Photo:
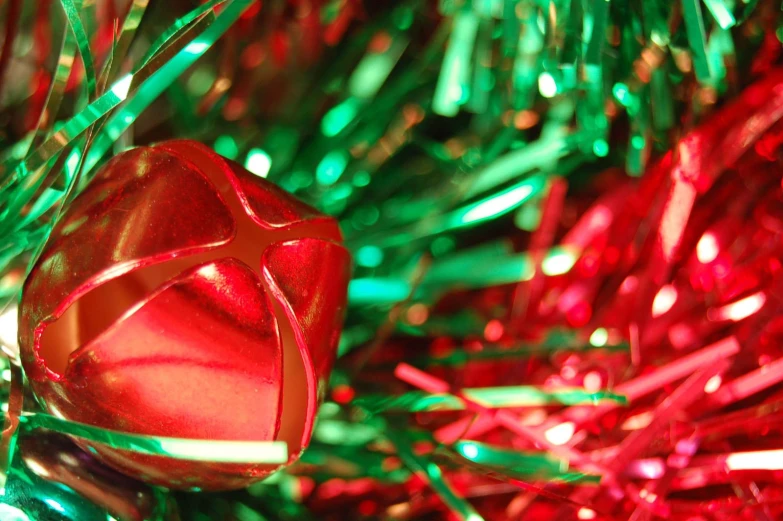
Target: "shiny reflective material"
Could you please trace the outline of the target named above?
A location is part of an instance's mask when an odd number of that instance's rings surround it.
[[[26,281],[20,314],[20,339],[23,363],[34,390],[53,415],[108,429],[144,435],[232,441],[284,440],[292,462],[309,441],[318,402],[322,399],[335,354],[345,303],[350,261],[336,223],[276,187],[195,142],[175,141],[125,152],[108,163],[56,224],[48,245]],[[184,461],[114,449],[91,443],[103,460],[130,475],[173,488],[224,489],[242,487],[267,475],[276,465]]]
[[[38,433],[34,436],[22,435],[9,474],[5,494],[0,497],[0,519],[7,520],[107,521],[110,517],[120,521],[160,520],[164,509],[160,496],[151,487],[122,475],[100,463],[95,457],[81,450],[64,436],[52,433]]]

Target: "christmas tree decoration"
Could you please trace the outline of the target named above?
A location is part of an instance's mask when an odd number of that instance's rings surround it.
[[[106,164],[72,203],[52,231],[49,242],[27,278],[20,308],[20,338],[22,362],[33,389],[52,415],[93,426],[144,435],[239,441],[284,440],[294,461],[309,441],[317,406],[322,400],[338,341],[350,269],[350,256],[342,246],[338,224],[234,163],[227,162],[202,145],[189,141],[174,141],[127,151]],[[243,487],[275,470],[269,466],[198,463],[120,452],[95,444],[96,453],[116,468],[150,482],[177,488],[219,489]]]
[[[105,520],[162,521],[584,521],[772,521],[783,518],[783,248],[783,13],[773,0],[608,0],[298,0],[8,1],[0,7],[0,399],[5,416],[0,438],[0,518],[26,521]],[[263,345],[263,361],[248,345]]]
[[[51,511],[57,512],[62,520],[73,521],[103,521],[112,518],[124,521],[150,519],[163,514],[167,508],[162,495],[152,488],[125,476],[105,466],[93,456],[82,450],[63,436],[49,432],[31,436],[22,436],[6,484],[3,504],[0,504],[0,517],[4,520],[21,521],[52,518],[46,514]]]

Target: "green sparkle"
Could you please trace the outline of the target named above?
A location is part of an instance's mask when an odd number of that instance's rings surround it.
[[[66,509],[65,508],[61,503],[56,500],[52,498],[47,498],[43,501],[53,509],[61,513],[66,513]]]
[[[319,408],[319,416],[322,418],[327,418],[337,416],[341,410],[339,405],[333,402],[326,402]]]
[[[590,344],[596,347],[601,347],[607,344],[608,340],[608,331],[604,328],[597,328],[591,335],[589,339]]]
[[[414,12],[410,7],[406,6],[402,6],[393,12],[392,16],[397,28],[404,31],[410,29],[413,23],[414,17]]]
[[[410,287],[405,281],[393,279],[364,278],[366,279],[354,279],[349,283],[348,294],[349,301],[353,304],[377,304],[392,303],[400,301],[406,298],[410,292]]]
[[[378,267],[383,261],[383,252],[379,247],[369,245],[368,246],[364,246],[357,251],[356,258],[357,263],[361,266],[372,268]]]
[[[207,93],[214,82],[214,75],[208,67],[202,67],[195,70],[190,76],[187,81],[187,88],[190,94],[197,96],[202,96]]]
[[[550,276],[565,274],[572,268],[576,261],[577,256],[573,253],[567,250],[553,250],[544,260],[542,263],[542,270],[545,275]]]
[[[184,49],[184,52],[196,56],[200,56],[209,48],[209,44],[198,39],[191,41]]]
[[[80,157],[80,153],[78,149],[74,149],[69,155],[66,161],[66,165],[69,174],[69,178],[76,173],[76,170],[79,165]]]
[[[467,206],[452,216],[456,225],[463,226],[491,219],[507,213],[520,205],[541,189],[544,181],[542,177],[533,177],[507,189],[503,190],[492,196]]]
[[[316,181],[321,185],[328,186],[334,184],[340,177],[343,173],[347,164],[347,160],[346,153],[336,150],[330,152],[321,160],[316,169]]]
[[[458,446],[458,450],[467,458],[472,460],[476,458],[479,454],[479,449],[477,445],[473,443],[468,442],[462,444]]]
[[[375,96],[389,76],[406,45],[403,38],[396,38],[385,52],[368,52],[360,62],[349,79],[348,86],[349,93],[356,98],[367,100]]]
[[[715,20],[722,29],[726,30],[736,25],[736,20],[731,11],[726,4],[725,0],[705,0],[704,2]]]
[[[310,187],[313,183],[313,176],[308,172],[300,170],[295,171],[290,175],[289,182],[295,189],[300,189]]]
[[[549,72],[545,72],[540,75],[538,79],[539,91],[543,97],[548,98],[554,97],[557,93],[558,88],[555,79]]]
[[[629,89],[625,84],[621,83],[616,83],[612,90],[614,96],[622,105],[627,106],[629,103]]]
[[[261,149],[257,148],[252,148],[248,154],[245,163],[245,168],[260,177],[264,178],[268,175],[272,163],[271,158],[268,153]]]
[[[256,511],[244,504],[240,503],[236,503],[234,507],[234,516],[240,521],[267,521],[264,517]]]
[[[604,139],[600,139],[593,142],[593,151],[597,157],[604,157],[608,154],[609,150],[609,145]]]
[[[521,229],[532,232],[538,228],[540,222],[541,212],[540,208],[533,204],[529,205],[524,205],[519,209],[515,215],[514,221],[516,226]]]
[[[355,187],[363,187],[369,185],[371,178],[369,172],[365,171],[360,171],[355,173],[352,181]]]
[[[239,153],[239,150],[234,138],[228,135],[221,135],[215,140],[214,147],[215,152],[229,159],[236,159]]]
[[[443,59],[440,74],[432,102],[432,109],[437,114],[450,117],[454,116],[458,113],[460,105],[464,104],[469,97],[469,89],[468,85],[472,55],[479,24],[479,19],[471,10],[464,10],[454,16],[451,37]]]
[[[349,198],[353,191],[353,189],[351,186],[346,184],[343,184],[334,188],[328,195],[329,198],[333,200],[343,200]]]
[[[350,98],[335,106],[326,113],[321,122],[321,130],[324,135],[328,137],[333,137],[337,135],[351,123],[357,114],[359,109],[359,101],[354,98]]]

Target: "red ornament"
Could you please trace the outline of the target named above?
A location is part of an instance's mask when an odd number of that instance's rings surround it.
[[[24,367],[36,394],[53,414],[78,422],[137,434],[217,440],[286,440],[292,462],[309,442],[317,407],[322,400],[336,350],[346,298],[350,259],[335,221],[193,141],[172,141],[126,151],[110,161],[72,204],[54,229],[49,243],[26,281],[21,307],[20,340]],[[130,475],[171,488],[231,489],[246,486],[276,469],[270,465],[201,463],[115,450],[97,444],[92,447],[109,464]]]

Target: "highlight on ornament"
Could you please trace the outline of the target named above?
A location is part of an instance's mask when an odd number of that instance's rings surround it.
[[[773,1],[488,0],[484,1],[146,0],[10,0],[0,5],[0,230],[0,521],[532,520],[577,521],[774,521],[783,517],[783,12]]]

